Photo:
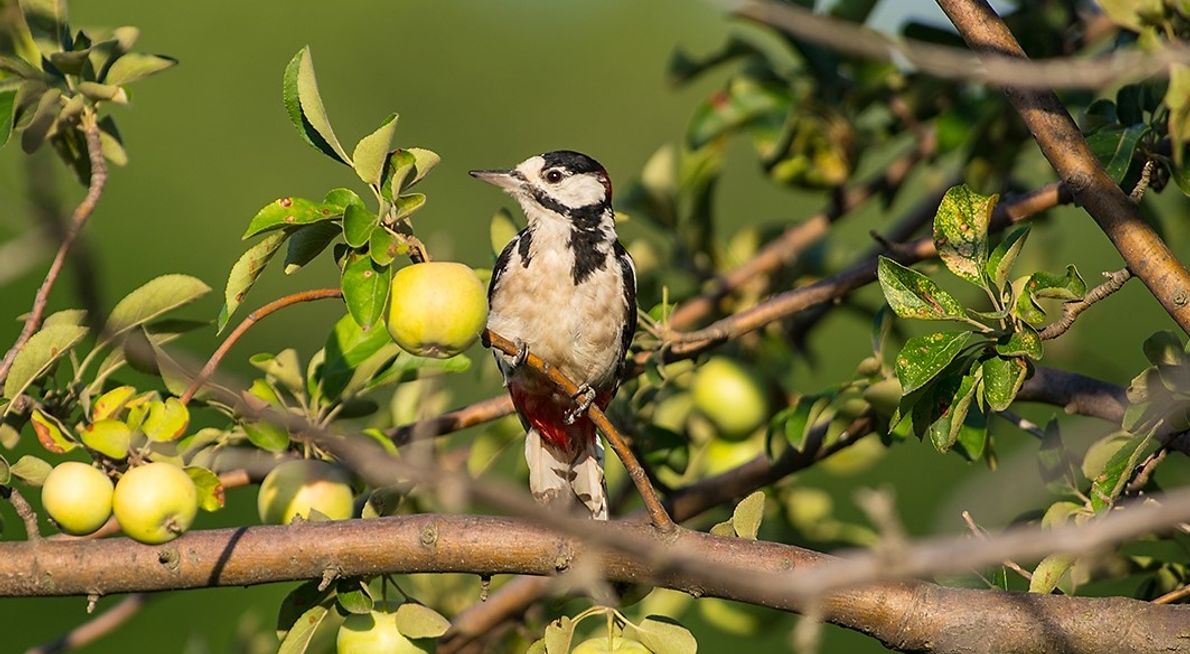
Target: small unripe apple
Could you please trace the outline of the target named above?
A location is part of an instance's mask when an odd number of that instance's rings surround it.
[[[267,524],[288,524],[297,516],[308,519],[312,509],[334,520],[351,519],[353,511],[353,497],[349,474],[341,468],[320,460],[293,460],[280,464],[269,473],[262,483],[258,495],[258,513],[261,521]]]
[[[571,654],[605,654],[614,652],[624,654],[651,654],[651,651],[638,641],[616,635],[609,643],[609,638],[605,635],[592,638],[584,641],[571,650]]]
[[[155,462],[129,469],[116,485],[113,500],[113,510],[122,529],[130,537],[145,544],[159,544],[172,540],[184,532],[191,526],[197,512],[197,490],[189,475],[176,465],[164,462]]]
[[[446,358],[459,354],[473,343],[486,324],[488,312],[486,289],[473,270],[464,264],[451,262],[427,262],[408,266],[397,271],[392,280],[390,301],[388,306],[387,327],[394,341],[403,349],[418,356]]]
[[[754,374],[738,363],[725,357],[713,357],[700,367],[695,374],[692,389],[696,407],[719,429],[720,436],[730,439],[744,438],[764,423],[768,417],[768,403],[764,387]]]
[[[340,654],[431,654],[436,651],[436,641],[429,639],[410,639],[400,633],[397,626],[394,613],[383,610],[375,610],[367,614],[352,614],[347,617],[339,629],[336,640],[336,651]]]
[[[82,536],[94,532],[106,522],[112,511],[113,485],[107,475],[95,468],[80,462],[68,461],[58,465],[48,475],[42,488],[41,495],[43,506],[48,514],[65,533]]]

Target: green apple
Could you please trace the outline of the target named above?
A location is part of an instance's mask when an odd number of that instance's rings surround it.
[[[723,357],[712,357],[696,371],[692,387],[695,405],[718,429],[722,437],[730,439],[740,439],[749,435],[767,420],[769,407],[764,387],[755,375],[734,360]]]
[[[352,614],[347,617],[339,629],[336,640],[336,651],[340,654],[431,654],[436,651],[436,642],[431,639],[410,639],[400,633],[397,626],[394,613],[381,610],[375,610],[367,614]]]
[[[628,638],[617,636],[609,640],[605,635],[592,638],[582,642],[571,650],[571,654],[605,654],[613,652],[624,654],[651,654],[651,651],[638,641]]]
[[[197,490],[189,475],[178,466],[165,462],[157,462],[131,468],[126,472],[116,485],[113,499],[113,508],[116,518],[124,532],[133,539],[146,544],[160,544],[171,540],[182,534],[191,526],[197,512]]]
[[[464,264],[451,262],[427,262],[408,266],[397,271],[392,280],[390,301],[388,306],[387,327],[394,341],[403,349],[418,356],[446,358],[459,354],[473,343],[486,324],[488,312],[486,289],[473,270]]]
[[[708,442],[701,453],[700,466],[705,476],[717,475],[728,471],[747,463],[764,452],[764,444],[763,439],[752,438],[744,441],[729,441],[717,439]]]
[[[351,519],[353,512],[353,494],[350,484],[350,475],[343,469],[321,460],[293,460],[280,464],[268,474],[261,485],[258,495],[258,514],[262,522],[269,524],[289,524],[297,515],[308,520],[312,509],[334,520]]]
[[[83,535],[93,533],[106,522],[112,511],[113,485],[109,477],[96,468],[80,462],[68,461],[57,465],[46,478],[41,491],[41,496],[44,509],[65,533],[76,535]]]

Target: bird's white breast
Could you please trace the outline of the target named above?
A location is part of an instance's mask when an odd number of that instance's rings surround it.
[[[577,284],[573,280],[574,254],[569,246],[570,228],[564,222],[544,221],[535,226],[526,267],[520,252],[515,249],[492,294],[489,328],[509,339],[525,342],[531,351],[557,367],[576,384],[588,384],[596,388],[611,385],[622,357],[620,350],[621,330],[627,313],[621,268],[607,242],[607,259],[602,267]]]

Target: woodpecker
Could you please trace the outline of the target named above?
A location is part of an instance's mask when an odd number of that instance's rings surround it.
[[[603,466],[603,447],[586,412],[592,403],[604,410],[617,390],[637,321],[635,270],[630,256],[617,240],[612,205],[612,186],[606,170],[591,157],[574,151],[554,151],[528,158],[510,170],[472,170],[470,175],[499,187],[516,199],[527,218],[527,225],[504,247],[493,269],[489,289],[489,329],[517,343],[517,356],[496,353],[497,363],[526,432],[525,455],[530,470],[530,491],[541,504],[580,504],[596,519],[607,520],[608,512]],[[549,380],[523,363],[530,350],[578,385],[579,393],[573,398],[559,391]]]

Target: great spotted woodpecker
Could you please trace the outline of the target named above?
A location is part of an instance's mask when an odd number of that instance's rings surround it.
[[[618,387],[637,322],[636,283],[632,259],[617,240],[612,205],[612,186],[606,170],[591,157],[572,151],[555,151],[529,158],[510,170],[471,171],[472,176],[501,188],[518,200],[529,224],[506,245],[493,268],[489,289],[489,329],[519,344],[518,357],[496,353],[496,359],[526,432],[525,453],[530,473],[530,489],[537,500],[547,504],[580,502],[595,519],[607,519],[608,511],[603,466],[603,448],[596,437],[595,426],[584,413],[591,403],[605,409]],[[553,384],[523,363],[528,351],[542,357],[581,388],[574,398],[559,392]]]

